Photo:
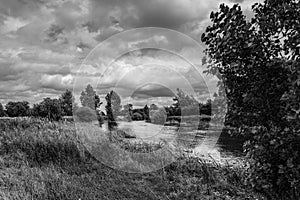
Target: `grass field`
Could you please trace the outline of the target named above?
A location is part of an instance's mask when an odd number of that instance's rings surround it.
[[[154,172],[141,174],[132,174],[115,170],[98,162],[86,149],[75,130],[74,123],[55,123],[33,119],[26,119],[20,120],[16,119],[0,123],[0,199],[8,200],[15,199],[25,200],[34,199],[77,199],[113,199],[200,199],[265,199],[262,195],[254,192],[243,182],[245,174],[243,166],[221,166],[217,163],[209,163],[201,159],[184,156],[180,157],[177,161],[160,170]],[[140,147],[126,147],[135,151],[142,151]]]

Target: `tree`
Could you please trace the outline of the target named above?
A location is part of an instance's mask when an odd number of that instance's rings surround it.
[[[132,120],[132,113],[133,105],[131,104],[127,104],[123,106],[122,114],[124,115],[126,120],[129,122],[133,121]]]
[[[25,101],[19,101],[17,102],[8,102],[5,107],[6,108],[6,112],[9,117],[19,117],[28,116],[29,108],[29,102]]]
[[[184,93],[185,92],[181,89],[177,88],[177,93],[175,97],[173,98],[174,102],[175,100],[174,107],[181,107],[181,108],[183,107],[195,105],[198,105],[198,101],[192,96],[190,96]]]
[[[123,106],[123,110],[122,111],[125,116],[128,112],[129,113],[130,110],[132,110],[132,104],[127,104]]]
[[[61,105],[61,101],[58,99],[44,98],[44,100],[38,104],[34,104],[33,109],[33,115],[37,117],[48,118],[46,119],[58,121],[59,120],[62,118],[63,111]]]
[[[94,110],[89,107],[81,107],[77,109],[75,113],[76,119],[81,122],[90,122],[94,121],[98,119],[98,117],[95,110]]]
[[[111,91],[110,93],[110,97],[112,106],[112,110],[115,117],[119,115],[122,107],[121,104],[121,99],[119,95],[114,91]]]
[[[158,110],[159,109],[157,105],[155,104],[151,104],[149,109],[152,110]]]
[[[203,115],[201,114],[206,115],[211,115],[212,113],[212,100],[210,99],[208,99],[206,103],[202,104],[200,104],[200,114]]]
[[[105,98],[107,102],[106,106],[105,107],[107,115],[108,125],[109,130],[112,131],[117,125],[117,123],[116,123],[114,114],[112,106],[112,101],[113,91],[111,91],[111,92],[107,94]],[[111,133],[109,137],[110,141],[111,141],[112,137],[111,139]]]
[[[167,117],[167,114],[164,108],[160,108],[159,110],[154,110],[150,111],[149,116],[150,114],[151,123],[163,125],[166,121]]]
[[[64,117],[65,116],[72,116],[72,103],[74,102],[74,98],[71,91],[70,90],[66,90],[61,96],[60,98],[61,102],[62,109]]]
[[[6,114],[2,104],[0,102],[0,117],[2,117],[6,116]]]
[[[300,194],[300,164],[299,149],[294,141],[299,141],[300,121],[299,117],[300,99],[299,61],[300,49],[300,24],[299,19],[300,5],[298,0],[265,0],[264,3],[255,3],[252,8],[255,16],[248,22],[239,5],[235,4],[231,8],[222,4],[219,11],[211,13],[210,18],[213,24],[208,26],[201,39],[207,47],[204,62],[207,66],[207,73],[215,75],[223,81],[224,85],[218,89],[226,94],[228,105],[228,114],[226,118],[227,124],[238,127],[241,134],[247,134],[251,139],[245,145],[250,160],[249,181],[257,189],[263,190],[268,189],[284,197],[296,198],[293,194]]]
[[[144,119],[143,115],[141,113],[137,112],[135,112],[132,116],[132,120],[136,121],[140,121]]]
[[[88,84],[85,90],[81,92],[80,100],[83,107],[84,106],[89,107],[94,110],[101,105],[99,96],[96,93],[93,88],[90,84]]]
[[[143,109],[144,111],[144,116],[145,114],[144,118],[146,121],[147,122],[151,122],[150,117],[149,108],[146,104]]]

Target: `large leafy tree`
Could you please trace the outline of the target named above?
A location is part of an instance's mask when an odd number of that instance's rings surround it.
[[[19,117],[28,116],[29,112],[29,107],[30,109],[29,102],[25,101],[19,101],[17,102],[8,102],[5,107],[6,108],[6,112],[9,117]]]
[[[89,83],[83,92],[82,90],[82,92],[80,98],[80,99],[82,106],[89,107],[92,109],[95,109],[99,107],[101,103],[100,104],[100,99],[98,95],[96,93],[93,88]]]
[[[68,116],[72,116],[72,103],[74,102],[74,98],[71,91],[70,90],[66,90],[61,96],[61,98],[60,96],[62,106],[63,114],[63,115]]]
[[[222,80],[224,84],[219,93],[225,93],[227,97],[228,107],[227,123],[240,128],[241,132],[249,134],[251,139],[246,146],[251,163],[249,180],[258,189],[271,189],[282,195],[295,195],[295,190],[299,193],[300,165],[299,150],[295,141],[299,140],[300,88],[300,65],[299,61],[300,55],[300,20],[299,16],[300,10],[299,0],[265,0],[264,3],[257,3],[253,5],[254,18],[247,20],[239,5],[235,4],[231,7],[221,4],[219,12],[212,12],[210,18],[213,24],[208,26],[201,39],[207,47],[204,62],[208,67],[207,72],[215,75]]]

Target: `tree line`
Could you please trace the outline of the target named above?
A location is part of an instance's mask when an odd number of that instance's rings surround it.
[[[30,103],[26,101],[15,101],[17,102],[10,101],[4,107],[0,102],[0,117],[24,117],[28,116],[46,118],[52,120],[60,120],[64,116],[73,116],[73,112],[79,111],[87,114],[82,114],[87,118],[88,113],[94,112],[96,110],[96,114],[103,117],[110,118],[113,122],[117,116],[126,116],[132,118],[129,120],[147,119],[149,122],[149,110],[157,110],[160,108],[155,104],[151,104],[149,108],[146,104],[143,109],[133,109],[133,104],[127,104],[122,107],[120,96],[115,91],[111,91],[106,95],[105,99],[107,103],[105,107],[105,112],[100,110],[100,106],[103,104],[96,92],[90,84],[81,92],[80,98],[81,107],[74,103],[74,97],[71,91],[67,90],[58,98],[52,98],[48,97],[30,107]],[[168,117],[173,116],[181,116],[182,113],[186,115],[197,115],[202,114],[211,115],[211,100],[209,100],[205,103],[200,103],[192,96],[187,95],[181,89],[177,89],[177,93],[174,98],[174,105],[166,106],[164,108]],[[146,109],[147,113],[143,113]],[[90,109],[89,112],[85,110]],[[140,114],[143,117],[139,117]]]
[[[0,102],[0,117],[24,117],[29,116],[47,118],[53,120],[57,120],[61,119],[62,116],[72,116],[72,108],[73,110],[72,104],[74,100],[72,93],[70,90],[66,90],[59,98],[48,98],[50,97],[45,98],[40,102],[35,104],[31,107],[30,108],[30,103],[27,101],[9,101],[4,107]]]

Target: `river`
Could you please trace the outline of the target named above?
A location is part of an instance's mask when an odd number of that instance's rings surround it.
[[[118,124],[118,129],[123,130],[131,135],[134,135],[136,138],[127,139],[134,142],[144,141],[143,142],[155,143],[160,141],[171,142],[180,142],[186,149],[188,151],[195,155],[200,155],[204,152],[210,151],[217,160],[218,156],[225,159],[240,159],[243,155],[242,146],[244,139],[230,136],[225,129],[213,130],[196,130],[192,127],[179,127],[158,125],[144,122],[145,121],[134,121],[130,122],[120,121]]]

